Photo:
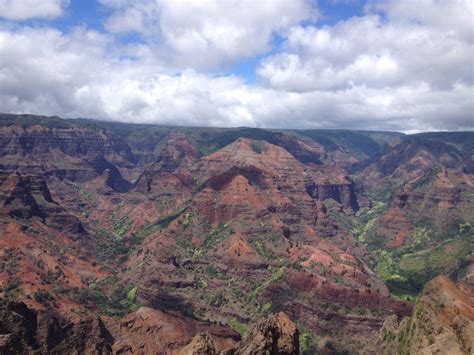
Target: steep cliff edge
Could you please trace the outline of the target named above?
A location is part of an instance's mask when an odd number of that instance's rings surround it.
[[[245,339],[240,341],[240,335],[224,326],[201,322],[188,318],[147,308],[141,308],[120,321],[110,318],[105,319],[95,316],[86,317],[76,322],[63,317],[53,309],[41,310],[31,309],[23,302],[11,302],[0,305],[0,354],[58,354],[75,353],[98,354],[154,354],[159,353],[188,355],[193,354],[209,355],[214,354],[240,355],[249,354],[270,354],[295,355],[299,354],[299,339],[298,330],[294,323],[283,313],[272,315],[256,324]]]
[[[23,302],[14,302],[0,306],[0,354],[41,354],[56,353],[60,354],[73,353],[87,353],[112,354],[111,346],[114,340],[101,319],[97,317],[85,318],[79,322],[69,322],[53,311],[41,312],[28,308]]]
[[[474,350],[474,297],[464,292],[445,276],[439,276],[428,283],[416,302],[412,317],[399,322],[393,317],[388,318],[381,330],[379,343],[387,354],[399,353],[404,354],[472,354]]]
[[[300,353],[299,348],[299,333],[295,324],[283,313],[278,313],[260,321],[253,327],[245,338],[232,347],[221,351],[217,350],[211,337],[207,334],[199,334],[185,347],[179,353],[179,355],[210,355],[214,354],[229,355],[256,355],[261,354],[284,355],[297,355]]]

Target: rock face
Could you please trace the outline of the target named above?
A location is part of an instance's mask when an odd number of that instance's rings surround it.
[[[195,335],[199,333],[203,333],[207,335],[196,340],[189,346],[197,351],[201,351],[205,347],[217,349],[215,351],[230,347],[240,339],[239,334],[224,326],[213,324],[200,322],[175,314],[167,313],[158,310],[145,307],[141,308],[125,317],[117,324],[110,326],[110,331],[114,334],[115,340],[113,347],[114,352],[121,354],[134,354],[138,352],[145,354],[180,351],[180,349],[190,342]]]
[[[100,318],[84,319],[77,323],[68,323],[58,315],[53,312],[38,312],[29,308],[22,302],[4,304],[0,309],[0,354],[6,354],[77,353],[87,353],[112,354],[113,338]]]
[[[258,355],[262,354],[275,355],[299,355],[299,334],[296,325],[283,313],[279,313],[270,316],[266,319],[262,320],[255,325],[244,339],[231,348],[226,349],[221,351],[217,351],[212,338],[209,334],[198,334],[187,346],[183,348],[179,354],[200,355],[210,354],[235,355]]]
[[[128,257],[126,277],[139,288],[138,299],[151,301],[154,306],[170,307],[168,298],[181,300],[183,307],[201,311],[205,318],[216,318],[225,323],[231,318],[256,321],[253,307],[260,309],[265,305],[273,312],[282,311],[305,320],[306,325],[322,333],[337,334],[342,329],[350,336],[359,332],[371,337],[384,320],[380,315],[364,319],[347,314],[324,312],[321,304],[334,302],[349,309],[363,307],[382,314],[386,312],[407,315],[411,310],[410,304],[393,299],[385,286],[361,260],[364,251],[330,215],[341,212],[352,216],[357,206],[356,199],[351,200],[351,182],[340,168],[323,164],[306,166],[283,148],[266,142],[240,138],[216,152],[200,159],[190,167],[179,167],[171,174],[183,176],[190,171],[196,184],[189,200],[171,215],[169,220],[162,219],[160,231],[150,235],[146,243]],[[165,286],[170,294],[166,297],[157,296]],[[150,194],[157,179],[160,173],[150,180]],[[242,291],[243,296],[236,297],[235,287]],[[315,189],[309,192],[306,187],[312,182]],[[310,305],[308,299],[318,300]],[[301,294],[310,296],[302,300]]]
[[[469,210],[471,202],[468,197],[474,192],[474,175],[442,167],[435,167],[425,172],[396,189],[392,194],[386,211],[379,221],[377,232],[386,239],[387,245],[403,245],[407,236],[418,225],[423,224],[432,226],[435,233],[439,235],[448,234],[450,229],[457,228],[456,221],[468,221],[473,218]]]
[[[338,184],[334,185],[330,184],[318,185],[313,182],[309,182],[306,186],[306,190],[310,196],[316,199],[316,200],[323,201],[327,199],[332,199],[340,203],[347,209],[351,209],[356,212],[359,208],[358,202],[354,190],[354,186],[352,183],[339,185]]]
[[[214,343],[211,336],[206,333],[202,333],[193,338],[191,342],[180,351],[179,355],[215,355],[216,351]]]
[[[0,193],[4,194],[3,206],[0,211],[4,210],[12,216],[21,219],[30,219],[36,217],[41,219],[44,223],[64,232],[69,233],[73,238],[86,237],[87,234],[79,219],[69,213],[52,199],[51,193],[43,176],[39,175],[14,173],[10,174],[0,173],[0,183],[4,188]]]
[[[0,354],[75,353],[98,354],[145,354],[162,353],[195,355],[232,354],[238,355],[253,354],[299,355],[299,343],[298,330],[293,322],[283,313],[273,315],[259,322],[244,340],[236,343],[237,335],[224,327],[203,324],[150,309],[142,308],[117,324],[110,320],[108,328],[100,318],[83,319],[75,323],[66,320],[51,310],[37,311],[30,308],[23,302],[13,302],[0,306]]]
[[[250,331],[247,337],[232,350],[232,354],[264,354],[287,355],[295,355],[299,354],[299,336],[297,326],[283,313],[279,313],[269,317],[269,318],[261,321]]]
[[[412,319],[405,319],[399,323],[393,318],[388,319],[381,330],[380,337],[380,343],[387,353],[418,354],[472,354],[474,350],[474,298],[461,290],[445,276],[441,276],[428,283],[416,303]]]
[[[117,187],[117,191],[123,191],[126,185],[116,167],[134,164],[136,160],[129,147],[123,140],[110,132],[102,131],[95,131],[78,127],[70,128],[57,128],[49,129],[39,125],[27,127],[20,127],[16,126],[0,127],[0,147],[1,165],[4,170],[25,173],[32,173],[55,176],[61,179],[67,179],[73,181],[86,181],[91,180],[103,174],[105,170],[110,170],[113,176],[108,180],[112,188]]]
[[[22,157],[31,155],[35,155],[38,160],[56,151],[68,156],[75,157],[87,157],[104,156],[108,157],[112,160],[133,162],[135,158],[127,144],[119,137],[110,132],[102,131],[97,132],[92,130],[77,127],[71,128],[55,128],[49,129],[38,125],[25,128],[16,126],[2,127],[0,131],[0,144],[2,156],[15,155]]]
[[[423,134],[405,137],[402,142],[367,161],[368,166],[357,174],[355,180],[374,196],[378,196],[378,206],[366,215],[360,237],[379,258],[378,271],[390,289],[409,295],[412,291],[420,292],[426,283],[438,275],[455,273],[462,268],[472,249],[474,217],[472,206],[474,202],[474,176],[471,171],[473,162],[472,133],[454,133]]]
[[[428,170],[441,165],[447,168],[468,172],[473,162],[472,157],[469,153],[470,147],[469,148],[470,133],[466,132],[467,136],[462,133],[458,135],[448,133],[447,136],[433,137],[429,134],[422,134],[404,138],[401,143],[382,152],[378,155],[364,162],[366,166],[362,175],[365,179],[369,179],[371,183],[377,181],[377,188],[382,189],[388,185],[381,180],[394,179],[403,180],[418,177]]]
[[[179,167],[188,168],[199,159],[199,153],[195,147],[191,143],[184,134],[175,133],[171,133],[155,148],[156,154],[155,160],[158,166],[159,171],[164,172],[175,172]]]
[[[10,190],[4,201],[4,206],[10,210],[11,215],[20,218],[30,218],[35,216],[44,218],[46,216],[45,211],[42,211],[40,207],[41,202],[44,202],[44,205],[49,204],[54,204],[49,190],[44,179],[37,175],[29,175],[23,176],[17,173],[14,173],[10,175],[3,174],[4,185],[10,186]]]
[[[72,239],[76,239],[80,238],[87,239],[88,235],[79,219],[65,209],[53,200],[49,189],[44,178],[40,175],[23,174],[14,173],[10,174],[0,173],[0,204],[0,214],[7,215],[7,214],[17,220],[40,220],[45,224],[61,232],[65,233]]]

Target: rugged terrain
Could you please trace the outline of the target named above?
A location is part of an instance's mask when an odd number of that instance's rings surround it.
[[[379,344],[387,353],[418,354],[471,354],[474,350],[474,294],[465,292],[444,276],[439,276],[428,283],[418,299],[412,316],[399,322],[393,316],[388,319],[381,330]]]
[[[436,314],[438,305],[460,302],[466,306],[453,306],[470,321],[474,286],[473,240],[474,208],[474,132],[431,133],[407,136],[391,132],[300,130],[223,129],[147,126],[24,115],[0,115],[0,283],[3,306],[0,321],[0,351],[63,351],[67,349],[95,349],[108,352],[217,352],[231,347],[235,353],[262,352],[259,346],[271,348],[285,332],[281,353],[364,353],[426,351],[458,331],[452,320],[442,324],[448,330],[431,345],[426,330],[392,346],[381,341],[380,331],[414,325],[413,303],[427,282],[439,275],[448,275],[454,282],[438,277],[443,287],[428,286],[416,302],[415,310],[427,307]],[[468,353],[471,325],[463,320],[465,336],[451,340],[461,353]],[[244,340],[263,338],[252,345]],[[27,328],[34,317],[36,329]]]

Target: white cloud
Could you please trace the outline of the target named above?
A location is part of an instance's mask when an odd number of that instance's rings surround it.
[[[101,0],[102,4],[112,10],[112,14],[105,23],[107,29],[113,33],[138,32],[156,45],[156,54],[168,57],[170,62],[183,67],[204,68],[211,68],[243,58],[264,53],[270,49],[272,33],[284,31],[294,24],[316,17],[316,10],[310,0],[258,0],[226,1],[208,0],[170,1],[120,0]]]
[[[370,87],[396,86],[424,82],[433,87],[447,89],[458,83],[474,84],[473,63],[474,43],[464,31],[474,17],[473,6],[465,6],[464,12],[471,15],[457,18],[458,22],[452,27],[438,26],[430,21],[398,20],[400,10],[397,10],[397,20],[386,22],[378,15],[371,13],[363,17],[356,17],[332,26],[326,26],[322,28],[297,26],[288,31],[285,51],[269,57],[263,61],[257,71],[262,80],[272,87],[298,91],[322,89],[338,89],[355,85],[366,85]],[[437,13],[441,16],[453,16],[461,11],[454,5],[450,12],[444,6],[440,6]],[[405,1],[396,1],[397,6],[402,6]],[[408,18],[415,18],[411,12]],[[420,9],[419,14],[426,13]]]
[[[261,83],[248,84],[236,75],[214,76],[199,71],[199,66],[176,73],[176,68],[165,58],[156,55],[157,44],[152,42],[120,44],[113,33],[103,33],[80,27],[66,33],[46,27],[20,27],[0,29],[0,110],[6,112],[24,112],[71,117],[85,117],[109,119],[127,122],[143,122],[188,125],[339,128],[370,129],[389,129],[407,131],[451,129],[474,129],[473,74],[472,42],[463,24],[437,26],[434,20],[412,21],[401,15],[385,14],[388,20],[384,20],[375,12],[382,10],[368,7],[366,16],[319,28],[312,26],[293,26],[282,31],[286,39],[281,52],[264,58],[258,68]],[[177,38],[173,52],[189,53],[189,64],[207,47],[210,53],[220,53],[220,59],[245,56],[266,47],[269,34],[261,37],[259,46],[240,44],[253,30],[243,29],[243,37],[230,25],[229,36],[225,35],[228,18],[216,27],[225,32],[210,35],[205,31],[191,31],[207,23],[200,15],[180,28],[179,16],[170,15],[169,33],[158,38]],[[130,19],[124,30],[148,31],[149,19]],[[108,6],[116,10],[113,16],[129,10],[129,0],[107,0]],[[279,28],[275,23],[262,17],[263,28]],[[213,19],[220,7],[210,7],[208,18]],[[208,43],[201,49],[199,40],[186,42],[189,35]],[[384,11],[396,11],[388,7]],[[256,23],[258,17],[248,23]],[[156,28],[162,31],[162,23]],[[204,58],[207,64],[213,61]]]
[[[472,43],[474,40],[473,21],[474,15],[474,5],[472,0],[450,0],[446,1],[438,0],[418,0],[414,1],[404,0],[388,0],[380,1],[370,0],[366,7],[367,12],[377,12],[381,11],[387,15],[388,19],[391,23],[412,24],[416,24],[448,33],[453,36],[459,37]]]
[[[126,8],[115,13],[108,18],[106,24],[106,28],[110,31],[116,33],[139,32],[144,31],[145,27],[143,13],[136,8],[130,7],[131,8]]]
[[[69,4],[69,0],[0,0],[0,18],[3,18],[11,20],[23,20],[31,18],[53,18],[61,16],[64,10]]]

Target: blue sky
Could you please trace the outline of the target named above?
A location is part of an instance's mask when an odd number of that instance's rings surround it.
[[[473,129],[474,34],[472,20],[474,13],[472,0],[432,0],[291,0],[27,0],[0,0],[0,105],[6,112],[31,113],[123,121],[191,125],[313,128],[345,128],[398,130],[407,132]]]

